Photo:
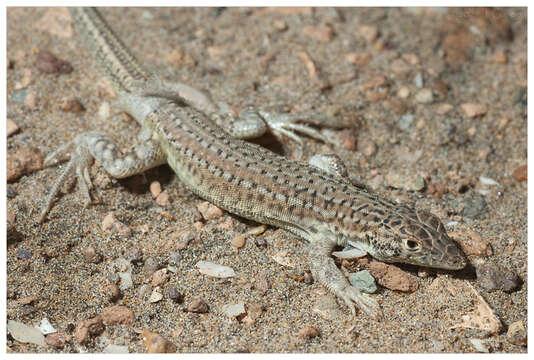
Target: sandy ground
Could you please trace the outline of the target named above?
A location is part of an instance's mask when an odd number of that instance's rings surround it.
[[[469,268],[459,272],[439,272],[408,266],[400,267],[418,283],[415,292],[400,292],[380,286],[375,296],[382,305],[386,320],[375,322],[358,313],[355,318],[317,283],[310,282],[304,242],[280,229],[269,228],[259,236],[247,235],[245,246],[237,251],[229,241],[258,225],[227,214],[212,220],[202,220],[196,208],[203,201],[186,190],[166,165],[121,182],[110,179],[98,165],[91,169],[100,202],[84,210],[80,193],[66,186],[44,224],[35,222],[40,208],[58,173],[58,167],[28,171],[8,184],[7,211],[12,222],[7,249],[7,318],[33,327],[46,317],[58,332],[44,347],[6,337],[8,352],[148,351],[141,332],[151,331],[170,341],[179,352],[524,352],[528,349],[506,336],[511,325],[519,321],[527,329],[527,185],[520,173],[527,160],[526,54],[526,9],[487,10],[355,9],[216,9],[112,8],[101,12],[142,63],[165,79],[180,79],[230,104],[235,112],[250,104],[281,111],[334,114],[353,124],[352,130],[323,130],[338,143],[334,146],[306,139],[303,159],[315,153],[337,153],[346,163],[351,176],[387,197],[412,202],[437,214],[459,241],[471,237],[483,251],[471,251]],[[106,120],[106,106],[114,101],[93,62],[70,28],[69,17],[60,10],[10,8],[7,12],[7,115],[20,129],[6,140],[8,157],[25,152],[46,154],[85,130],[105,130],[124,148],[134,143],[139,126],[112,107]],[[499,264],[516,273],[524,281],[520,288],[509,292],[488,290],[474,272],[482,266]],[[456,326],[478,306],[480,294],[503,327],[495,332]],[[44,49],[73,66],[72,73],[45,74],[36,67],[37,54]],[[202,259],[234,268],[236,277],[218,280],[201,274],[194,267]],[[84,337],[79,333],[84,321],[101,315],[105,325]],[[168,203],[153,199],[148,185],[158,180],[169,196]],[[225,314],[223,305],[243,302],[248,312],[233,319]],[[131,310],[128,325],[111,318],[116,304]],[[339,263],[346,273],[365,268],[366,260]],[[104,219],[111,211],[121,226],[103,230]],[[197,298],[209,305],[206,313],[189,312]],[[77,112],[63,103],[76,98],[86,110]],[[124,284],[121,275],[129,271],[134,282],[116,293]],[[163,298],[156,302],[149,301],[157,285]],[[274,143],[270,148],[293,152]],[[400,190],[391,186],[399,175]],[[426,182],[423,190],[416,186],[421,178]]]

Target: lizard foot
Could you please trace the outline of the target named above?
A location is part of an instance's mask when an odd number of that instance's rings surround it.
[[[376,300],[369,295],[361,292],[353,286],[346,284],[348,285],[341,290],[336,292],[336,295],[342,299],[349,308],[354,316],[356,312],[355,309],[355,304],[364,312],[369,316],[375,320],[379,320],[383,318],[383,314],[379,304]]]
[[[87,132],[79,135],[71,142],[62,146],[57,150],[48,155],[45,160],[45,166],[53,165],[67,156],[69,148],[74,148],[70,155],[70,159],[65,168],[54,184],[40,214],[39,222],[42,222],[50,209],[53,201],[63,183],[75,172],[77,181],[85,198],[84,205],[87,206],[92,203],[89,191],[93,186],[89,174],[89,169],[94,160],[98,161],[110,176],[118,179],[141,173],[149,169],[162,164],[166,162],[166,158],[158,141],[141,136],[141,141],[131,147],[122,155],[111,138],[104,133],[98,132]]]
[[[232,135],[237,138],[246,139],[258,137],[269,131],[279,140],[287,137],[291,139],[301,146],[303,145],[302,139],[296,133],[300,133],[323,142],[328,143],[328,139],[315,129],[305,124],[296,123],[296,121],[310,118],[319,119],[326,119],[326,116],[316,115],[294,114],[285,114],[270,112],[263,110],[257,110],[252,107],[248,107],[240,113],[238,119],[233,123]]]
[[[87,141],[87,136],[93,136],[99,133],[84,133],[79,135],[72,141],[61,146],[46,157],[44,161],[44,166],[49,167],[57,164],[65,160],[68,156],[70,148],[74,148],[70,154],[70,159],[58,178],[52,187],[39,216],[39,223],[43,222],[49,210],[51,209],[53,201],[59,191],[61,186],[71,177],[73,172],[75,172],[77,181],[84,196],[84,206],[88,206],[91,202],[89,190],[93,187],[89,173],[89,169],[94,160],[88,148]]]

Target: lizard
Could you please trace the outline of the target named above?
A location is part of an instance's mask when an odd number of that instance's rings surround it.
[[[61,146],[46,157],[45,166],[54,165],[70,155],[70,159],[51,189],[40,214],[39,222],[43,222],[61,186],[68,178],[75,176],[87,205],[91,203],[90,191],[92,184],[88,169],[96,159],[113,178],[124,178],[167,163],[190,191],[229,212],[244,218],[285,229],[308,242],[307,257],[313,278],[344,302],[354,316],[357,307],[373,319],[383,318],[382,310],[376,299],[352,286],[335,263],[332,255],[342,258],[354,258],[368,254],[380,261],[405,263],[441,269],[456,270],[464,268],[467,262],[461,250],[447,234],[445,227],[438,217],[425,210],[398,203],[373,193],[348,179],[345,166],[336,155],[314,155],[308,163],[289,159],[242,139],[260,134],[268,129],[277,135],[299,140],[298,132],[323,140],[322,135],[316,129],[292,121],[306,116],[293,114],[278,114],[249,108],[236,119],[250,125],[234,131],[226,130],[217,124],[222,110],[209,96],[189,85],[164,81],[148,71],[138,62],[95,8],[70,8],[75,27],[84,44],[119,93],[118,107],[133,116],[141,127],[138,143],[121,154],[111,138],[103,132],[93,131],[80,134],[71,142]],[[337,247],[344,247],[343,251],[334,251]],[[312,116],[316,122],[321,116]]]

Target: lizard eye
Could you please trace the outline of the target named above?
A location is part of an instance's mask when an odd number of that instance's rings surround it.
[[[407,249],[411,251],[415,251],[419,250],[420,246],[421,245],[417,242],[412,240],[405,240],[405,245]]]

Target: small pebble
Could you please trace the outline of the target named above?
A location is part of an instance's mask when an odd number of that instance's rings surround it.
[[[235,248],[239,249],[245,246],[246,242],[246,238],[245,235],[241,234],[238,235],[232,238],[231,243]]]
[[[273,27],[279,31],[283,31],[287,30],[288,26],[286,22],[281,20],[274,20],[273,23]]]
[[[396,58],[391,64],[391,70],[392,72],[401,76],[405,76],[411,72],[412,68],[406,61],[400,58]]]
[[[520,346],[527,346],[527,331],[523,323],[524,322],[520,320],[512,323],[509,327],[506,336],[507,340],[512,344]]]
[[[62,111],[71,112],[80,112],[85,111],[85,107],[83,105],[78,99],[74,98],[66,98],[62,100],[60,107]]]
[[[363,270],[356,273],[351,273],[349,276],[349,280],[350,284],[359,290],[368,293],[372,293],[376,292],[377,288],[375,281],[371,274],[368,270]]]
[[[506,64],[508,60],[507,56],[504,50],[502,49],[498,49],[492,54],[491,59],[491,61],[497,64]]]
[[[281,250],[279,251],[270,257],[274,260],[274,261],[283,266],[290,267],[288,268],[294,269],[295,265],[294,261],[291,256],[288,256],[288,252],[285,250]]]
[[[466,314],[461,316],[462,321],[451,327],[451,329],[456,328],[475,329],[487,332],[495,335],[499,333],[502,328],[502,323],[487,303],[473,287],[467,283],[468,284],[463,284],[454,289],[455,293],[460,293],[471,292],[475,294],[477,301],[472,311]]]
[[[491,186],[496,186],[500,185],[498,182],[493,179],[483,176],[479,176],[479,181],[480,181],[482,185]]]
[[[96,252],[96,249],[92,246],[88,246],[82,250],[82,252],[87,262],[96,264],[101,262],[102,258],[102,256]]]
[[[150,191],[153,198],[157,198],[161,193],[162,192],[162,188],[160,182],[156,181],[152,181],[150,185]]]
[[[110,115],[111,112],[109,103],[105,101],[99,106],[98,111],[98,116],[103,120],[105,120],[109,119]]]
[[[118,234],[123,237],[127,237],[131,236],[132,232],[130,228],[126,225],[118,220],[115,216],[113,212],[109,212],[105,217],[102,222],[102,229],[105,231],[110,231],[114,233]]]
[[[43,335],[46,335],[57,332],[57,331],[52,325],[47,318],[43,318],[41,321],[39,328],[39,329]]]
[[[302,337],[304,337],[310,339],[317,337],[320,335],[319,331],[314,327],[310,325],[307,325],[305,326],[299,330],[298,335]]]
[[[43,165],[44,156],[38,149],[30,147],[23,147],[18,149],[15,153],[7,153],[6,166],[7,181],[12,182],[16,180],[21,176],[42,169]]]
[[[413,114],[406,114],[402,116],[401,116],[398,122],[400,130],[407,130],[413,122],[414,116]]]
[[[350,53],[345,56],[346,61],[359,67],[362,67],[366,65],[371,61],[372,57],[371,53],[366,52],[363,52],[359,53]]]
[[[360,26],[359,31],[360,36],[369,44],[373,43],[376,39],[378,36],[378,30],[376,26],[366,25],[362,25],[364,26]]]
[[[262,224],[262,225],[254,227],[248,230],[245,234],[247,236],[257,236],[263,234],[267,228],[267,226]]]
[[[180,263],[182,259],[182,256],[180,252],[178,251],[176,251],[172,253],[171,254],[169,257],[169,265],[176,265]]]
[[[25,247],[20,246],[17,250],[17,251],[16,255],[18,259],[28,260],[31,259],[33,254],[31,250]]]
[[[21,305],[26,305],[30,304],[38,299],[37,296],[33,295],[29,296],[27,296],[19,299],[18,298],[17,303]]]
[[[245,317],[241,320],[243,324],[250,326],[255,324],[262,314],[264,310],[264,306],[260,304],[253,303],[247,305],[247,313]]]
[[[403,99],[407,99],[410,94],[410,89],[408,87],[404,86],[402,87],[400,87],[397,92],[397,96]]]
[[[420,90],[415,94],[415,98],[416,102],[423,104],[429,104],[433,102],[433,95],[432,90],[427,88],[424,88]]]
[[[163,299],[163,295],[161,292],[161,291],[160,287],[155,287],[157,288],[154,288],[149,299],[150,304],[151,303],[155,303],[160,301]]]
[[[486,114],[488,110],[488,106],[485,104],[484,104],[465,103],[460,105],[465,114],[468,118],[473,118],[478,116],[482,116]]]
[[[396,266],[395,265],[387,264],[376,261],[371,261],[368,266],[368,268],[371,274],[377,281],[380,285],[391,290],[394,290],[406,292],[414,292],[418,287],[418,282],[416,277],[405,272]]]
[[[102,318],[99,316],[80,322],[77,326],[75,332],[75,337],[78,343],[83,345],[88,341],[90,336],[97,336],[101,334],[104,330],[104,326],[102,322]]]
[[[162,286],[167,282],[168,278],[167,270],[168,269],[165,268],[158,270],[153,273],[151,282],[153,287]]]
[[[138,297],[141,301],[142,300],[150,293],[151,293],[151,286],[148,284],[144,284],[140,286],[138,292]]]
[[[25,89],[21,89],[23,90],[15,91],[11,94],[11,100],[16,103],[23,104],[25,99],[27,95],[27,90]]]
[[[67,74],[72,72],[73,68],[70,63],[66,61],[58,59],[55,55],[50,52],[46,51],[40,51],[34,64],[40,72],[49,74],[54,73]]]
[[[61,349],[64,348],[65,344],[70,340],[70,336],[68,336],[62,332],[56,332],[54,333],[48,334],[45,338],[45,340],[46,344],[57,349]]]
[[[227,317],[234,318],[242,315],[245,314],[245,307],[243,302],[238,302],[240,303],[232,304],[226,304],[222,306],[222,311]]]
[[[143,253],[141,249],[137,247],[129,247],[126,251],[125,255],[124,255],[126,259],[132,263],[138,263],[142,261],[143,257]]]
[[[220,222],[217,226],[218,229],[225,231],[229,231],[233,229],[234,223],[232,218],[228,217],[229,218],[224,219],[224,221]]]
[[[363,84],[362,87],[364,90],[381,88],[387,86],[387,79],[384,75],[380,74],[379,74],[372,77]]]
[[[526,164],[518,167],[513,171],[512,176],[517,182],[525,182],[527,179],[527,166]]]
[[[265,294],[270,288],[270,284],[267,278],[265,273],[262,272],[256,277],[254,287],[258,290],[263,294]]]
[[[175,239],[176,249],[181,250],[182,250],[186,249],[190,242],[195,239],[197,235],[194,231],[190,230],[181,230],[170,234],[174,241]]]
[[[214,277],[220,278],[224,278],[233,277],[236,275],[234,270],[230,267],[225,266],[216,264],[212,262],[206,261],[199,261],[195,266],[202,274]]]
[[[485,341],[482,339],[474,338],[470,338],[472,339],[469,339],[474,348],[479,352],[485,353],[489,353],[489,348]]]
[[[157,333],[146,330],[144,330],[142,334],[143,336],[143,344],[146,348],[146,353],[175,353],[177,350],[176,346],[168,340],[163,337]]]
[[[29,91],[28,92],[24,100],[24,105],[30,109],[36,109],[37,107],[38,101],[38,97],[33,92]]]
[[[453,238],[460,246],[465,255],[472,256],[491,256],[493,253],[491,245],[489,241],[481,236],[479,233],[471,229],[467,229],[459,232],[449,232],[449,236]]]
[[[19,131],[19,127],[18,126],[12,119],[8,118],[6,120],[6,132],[8,137],[14,134]]]
[[[318,25],[320,26],[313,25],[309,25],[302,28],[302,32],[306,35],[320,42],[330,42],[334,36],[334,32],[331,26],[327,25]]]
[[[169,294],[168,295],[171,300],[177,303],[182,303],[184,299],[184,295],[179,292],[177,287],[175,286],[171,286],[169,290]]]
[[[209,309],[208,306],[203,300],[199,299],[195,299],[187,308],[188,313],[189,312],[200,313],[207,313]]]
[[[444,115],[454,109],[455,108],[451,105],[446,103],[442,103],[437,106],[435,112],[440,115]]]
[[[32,73],[31,69],[27,68],[25,68],[20,70],[20,76],[19,80],[15,83],[14,88],[15,90],[19,90],[27,88],[32,82],[33,81],[32,77]]]
[[[135,320],[135,316],[132,310],[124,306],[118,305],[107,307],[102,310],[101,315],[103,323],[107,325],[112,324],[120,324],[131,325]]]
[[[223,215],[223,211],[221,209],[214,205],[206,201],[197,205],[197,208],[202,215],[205,220],[210,220],[219,218]]]
[[[129,351],[128,346],[124,345],[122,345],[108,344],[102,351],[103,353],[110,354],[129,354]]]
[[[346,129],[339,131],[338,136],[336,140],[341,147],[342,147],[348,151],[353,151],[356,147],[356,135],[354,130],[352,129]]]
[[[133,288],[133,282],[132,278],[131,269],[128,269],[128,271],[120,272],[117,273],[120,279],[120,290],[124,291],[128,289]]]
[[[115,302],[116,301],[121,297],[121,293],[119,287],[114,283],[110,281],[103,285],[102,290],[106,296],[111,302]],[[122,285],[122,280],[121,283]]]
[[[367,138],[364,138],[360,140],[359,139],[357,147],[358,151],[362,153],[364,156],[369,157],[373,156],[376,152],[376,144],[371,140]]]
[[[6,195],[8,199],[11,199],[15,198],[18,194],[15,188],[12,184],[7,184],[6,189]]]
[[[477,279],[481,286],[483,288],[488,291],[500,290],[509,293],[518,290],[523,283],[520,277],[514,272],[500,265],[496,264],[487,263],[476,267]]]
[[[153,273],[157,271],[160,267],[160,266],[156,259],[152,257],[148,257],[145,261],[143,266],[143,270],[144,274],[148,277],[151,277]]]
[[[265,247],[267,246],[267,242],[263,236],[257,236],[259,237],[255,237],[254,240],[257,247]]]
[[[170,203],[168,192],[165,190],[158,195],[156,199],[156,203],[161,206],[168,206]]]
[[[448,187],[443,183],[430,183],[428,186],[428,194],[431,195],[437,199],[441,199],[442,198],[444,194],[448,193]]]
[[[424,84],[423,80],[423,76],[421,72],[417,72],[415,77],[414,80],[414,84],[419,88],[423,88]]]
[[[10,320],[8,320],[7,325],[7,332],[16,340],[20,342],[26,343],[30,343],[42,346],[45,346],[45,338],[39,329],[25,324],[21,322]]]

